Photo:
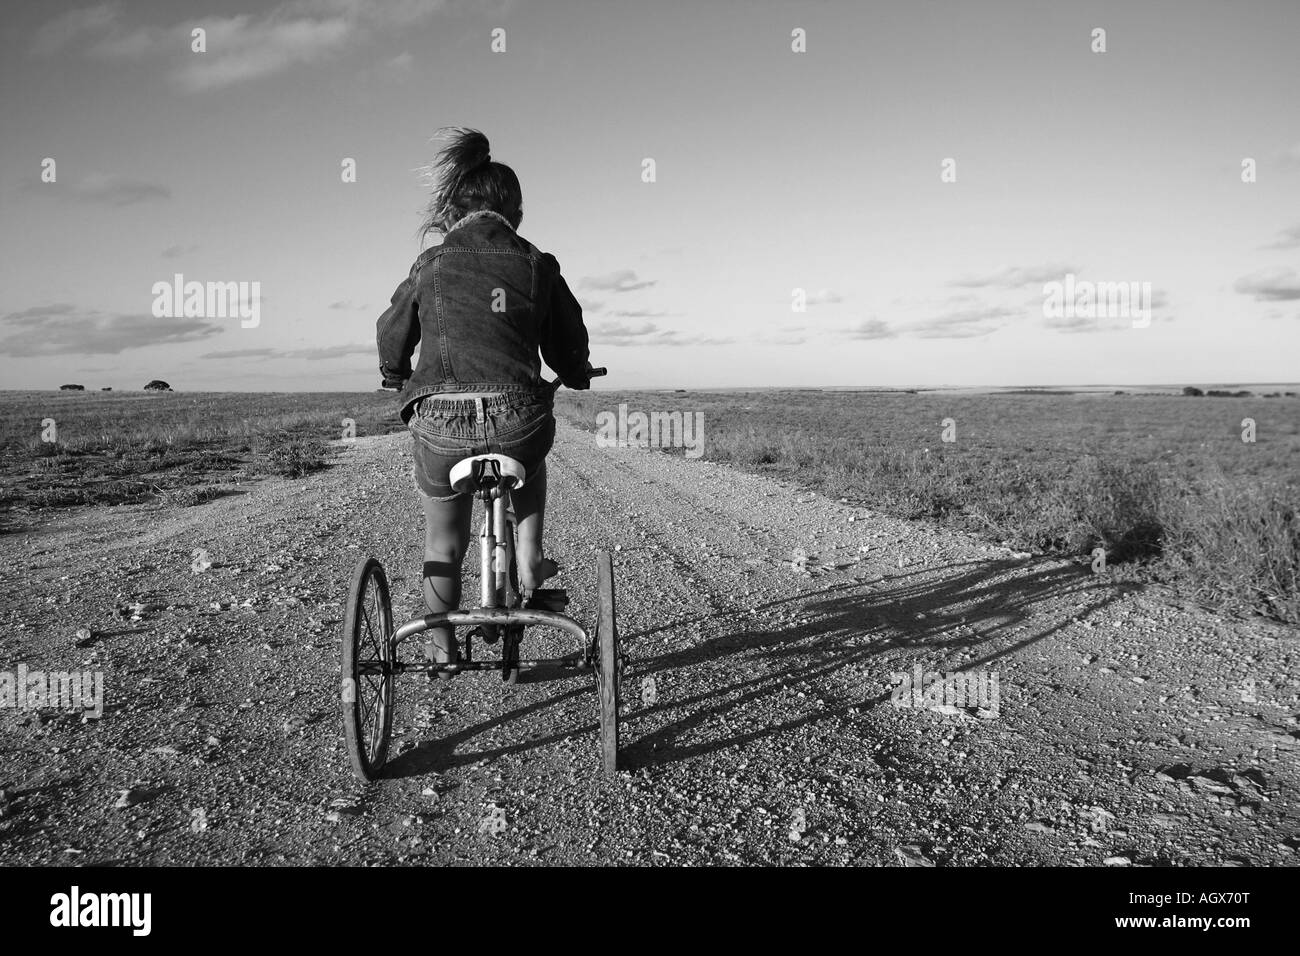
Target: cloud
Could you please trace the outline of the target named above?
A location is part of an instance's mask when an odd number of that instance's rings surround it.
[[[380,63],[376,72],[390,79],[402,78],[411,72],[414,64],[414,57],[410,52],[404,51]]]
[[[706,346],[732,344],[734,338],[721,338],[685,335],[677,330],[661,329],[654,323],[646,322],[635,326],[617,322],[602,322],[591,328],[589,334],[591,342],[608,346]]]
[[[16,324],[27,324],[36,319],[49,316],[76,314],[77,309],[69,304],[57,303],[44,306],[35,306],[19,312],[12,313],[5,317],[4,321],[12,320]]]
[[[33,36],[31,47],[32,54],[38,56],[48,56],[58,52],[78,39],[88,35],[92,37],[102,35],[114,25],[117,17],[117,5],[112,3],[106,3],[96,6],[70,10],[48,21],[36,30]]]
[[[979,277],[971,277],[950,281],[949,286],[968,288],[1001,287],[1008,288],[1019,288],[1043,284],[1050,281],[1062,281],[1067,272],[1078,274],[1079,270],[1071,266],[1060,264],[1045,264],[1031,267],[1017,267],[1007,266],[993,273]]]
[[[1019,314],[1018,310],[999,306],[979,306],[939,315],[907,327],[906,332],[919,338],[946,338],[951,339],[979,337],[990,334],[1003,326],[1004,320]]]
[[[1098,317],[1076,316],[1069,317],[1049,317],[1044,319],[1044,325],[1051,330],[1064,333],[1086,333],[1108,331],[1114,331],[1123,327],[1109,322],[1104,324]]]
[[[1287,249],[1300,248],[1300,222],[1282,230],[1273,242],[1260,248],[1267,249]]]
[[[585,312],[599,312],[603,307],[603,301],[592,300],[579,296],[575,296],[579,304]]]
[[[858,340],[870,340],[890,338],[896,337],[897,333],[889,327],[888,323],[875,318],[860,321],[857,325],[845,331],[847,337]]]
[[[283,71],[294,65],[314,61],[336,51],[350,39],[355,25],[344,19],[296,19],[277,22],[240,15],[231,18],[200,21],[197,25],[207,29],[207,53],[190,55],[175,74],[184,89],[197,92],[221,88]],[[181,27],[187,37],[190,31]]]
[[[412,24],[448,6],[445,0],[385,0],[381,4],[371,0],[290,0],[279,7],[286,15],[337,16],[347,19],[394,27]]]
[[[1146,318],[1152,321],[1168,322],[1173,320],[1173,316],[1156,313],[1168,304],[1167,296],[1163,290],[1153,288],[1147,298],[1140,286],[1136,293],[1116,300],[1098,290],[1093,305],[1097,315],[1043,316],[1043,328],[1064,333],[1082,333],[1111,332],[1133,328],[1133,322],[1140,317],[1134,313],[1138,310],[1149,310]],[[1121,307],[1126,300],[1129,304],[1129,315],[1123,315]]]
[[[227,350],[208,352],[200,355],[199,359],[234,359],[257,358],[268,358],[275,354],[277,350],[270,348],[254,348],[250,349]]]
[[[161,251],[161,257],[171,259],[178,258],[196,251],[201,247],[197,244],[177,244],[168,247]]]
[[[773,332],[760,332],[754,336],[754,340],[760,345],[779,345],[790,346],[804,344],[808,339],[806,326],[785,326]]]
[[[664,317],[672,314],[662,310],[634,309],[628,310],[612,310],[605,314],[611,317],[626,318],[653,318]]]
[[[223,331],[224,325],[194,318],[155,318],[151,316],[83,310],[67,304],[34,307],[0,317],[0,354],[19,357],[65,354],[114,354],[155,345],[199,341]]]
[[[1300,300],[1300,279],[1293,268],[1273,267],[1239,278],[1234,284],[1234,290],[1239,293],[1253,295],[1256,301],[1287,301]]]
[[[123,24],[116,3],[74,10],[46,22],[35,32],[31,49],[34,56],[47,57],[72,49],[107,60],[139,60],[158,57],[170,61],[172,79],[187,91],[198,92],[218,89],[283,72],[294,66],[323,60],[363,37],[379,31],[405,28],[443,8],[443,0],[394,0],[382,3],[367,3],[356,0],[289,0],[257,14],[211,16],[169,24]],[[191,51],[191,30],[202,27],[206,34],[206,52]],[[398,54],[386,63],[389,69],[401,69],[404,54]]]
[[[341,345],[294,349],[264,348],[212,351],[201,354],[200,359],[232,360],[239,359],[290,359],[312,361],[320,361],[360,354],[376,354],[374,344],[347,344]]]
[[[829,289],[823,288],[814,292],[806,294],[805,301],[806,305],[811,306],[838,303],[844,301],[841,295]]]
[[[1280,152],[1279,159],[1283,164],[1292,165],[1300,165],[1300,143],[1297,143]]]
[[[579,282],[579,287],[585,289],[621,293],[650,287],[656,284],[657,280],[638,280],[636,272],[630,269],[624,269],[597,276],[583,277]]]
[[[111,174],[91,173],[80,179],[65,183],[59,182],[45,183],[34,177],[24,181],[23,188],[29,192],[54,198],[84,203],[110,205],[119,207],[156,200],[170,200],[172,196],[171,189],[162,184]]]
[[[328,346],[289,350],[283,353],[283,357],[288,358],[315,361],[325,360],[355,355],[372,355],[378,363],[376,347],[373,343]]]
[[[1069,317],[1048,317],[1043,320],[1043,326],[1050,330],[1068,334],[1114,332],[1133,328],[1138,316],[1076,316]],[[1159,316],[1151,315],[1149,321],[1173,321],[1173,316]]]
[[[352,311],[350,310],[360,311],[368,308],[364,305],[356,306],[349,300],[344,299],[330,303],[327,308],[333,310],[337,310]]]

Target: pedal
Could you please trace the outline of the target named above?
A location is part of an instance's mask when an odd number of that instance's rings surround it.
[[[562,613],[569,602],[567,591],[562,588],[539,588],[534,591],[531,597],[524,606],[530,610],[540,610],[558,613]]]

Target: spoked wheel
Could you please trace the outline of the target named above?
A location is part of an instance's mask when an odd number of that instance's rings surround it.
[[[394,625],[387,581],[381,563],[373,557],[360,561],[354,573],[342,635],[342,678],[341,691],[345,737],[354,773],[367,782],[377,778],[386,761],[392,722],[395,675]]]
[[[519,670],[517,664],[519,657],[519,649],[524,630],[524,626],[511,626],[504,629],[504,638],[502,644],[502,679],[505,684],[512,686],[518,684]]]
[[[595,642],[597,658],[593,663],[599,702],[600,745],[603,771],[607,774],[616,773],[618,763],[618,724],[619,680],[617,629],[612,557],[608,552],[598,554],[598,613]]]
[[[516,548],[517,543],[515,518],[512,509],[506,524],[508,539],[508,568],[505,574],[498,573],[498,592],[507,607],[516,608],[522,606],[522,595],[519,587]],[[517,662],[519,658],[519,649],[524,630],[523,626],[502,627],[502,664],[501,675],[504,683],[512,686],[518,683],[519,672]]]

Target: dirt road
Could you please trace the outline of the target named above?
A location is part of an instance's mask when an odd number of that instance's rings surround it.
[[[636,449],[598,449],[592,437],[561,424],[552,464],[548,550],[563,566],[575,617],[591,620],[595,551],[614,550],[625,656],[624,771],[610,780],[598,774],[595,694],[589,676],[542,672],[511,689],[486,672],[431,687],[415,677],[401,681],[389,778],[365,787],[352,779],[342,741],[338,700],[338,639],[349,572],[361,555],[376,554],[388,567],[400,620],[416,613],[421,530],[404,435],[348,443],[333,469],[299,481],[260,481],[200,507],[132,506],[51,513],[48,523],[0,539],[5,628],[0,633],[0,670],[102,670],[107,694],[102,718],[9,708],[0,711],[0,861],[7,863],[761,863],[1186,865],[1297,863],[1298,633],[1294,629],[1227,619],[1112,583],[1083,564],[1037,559],[704,463]],[[998,683],[995,706],[898,707],[891,699],[891,674],[964,671]],[[538,654],[566,646],[531,637]],[[476,594],[470,552],[465,593]]]

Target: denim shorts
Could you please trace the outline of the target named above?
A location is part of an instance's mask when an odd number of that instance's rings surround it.
[[[407,424],[414,437],[413,450],[415,483],[422,496],[444,502],[462,496],[450,487],[450,471],[461,459],[474,455],[490,453],[504,454],[519,461],[531,476],[542,464],[554,441],[555,423],[551,403],[527,395],[507,395],[478,399],[462,399],[434,395],[419,399]]]

